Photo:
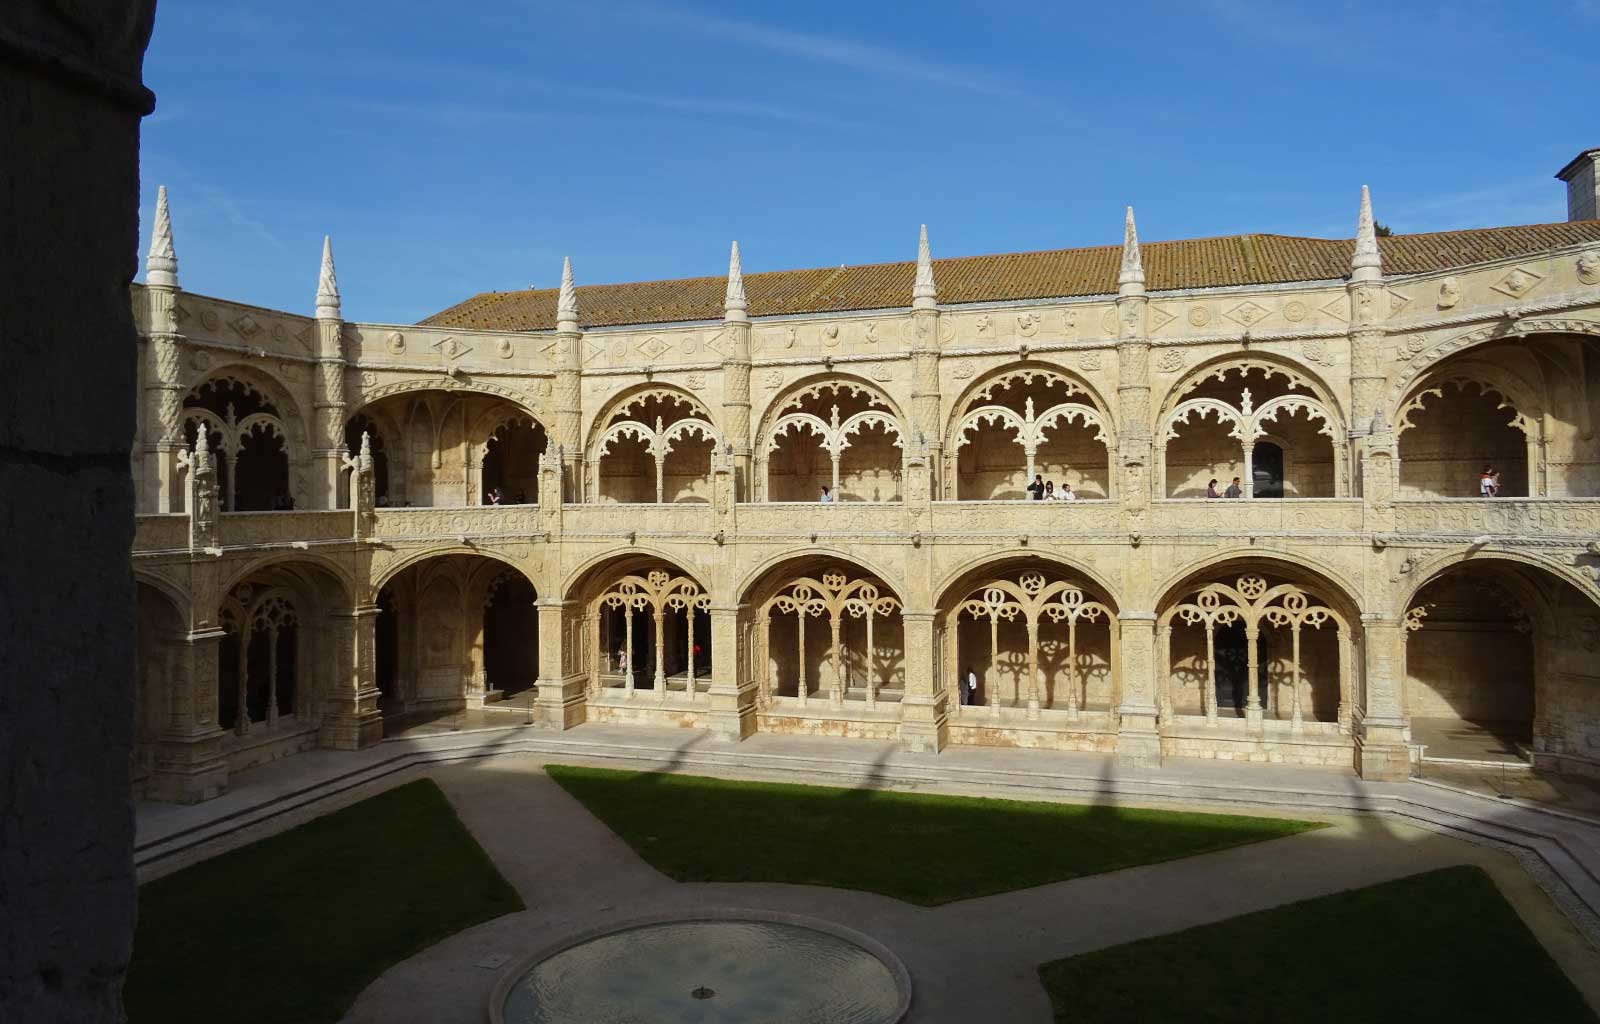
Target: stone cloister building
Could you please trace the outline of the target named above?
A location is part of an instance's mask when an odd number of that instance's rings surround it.
[[[558,289],[480,294],[413,326],[344,321],[330,247],[325,244],[312,317],[182,291],[165,191],[134,308],[141,335],[137,492],[139,787],[149,797],[192,802],[222,792],[231,772],[313,747],[359,748],[379,741],[391,716],[465,708],[504,709],[555,730],[589,721],[703,727],[734,741],[764,731],[892,739],[924,752],[967,743],[1101,751],[1138,764],[1188,756],[1353,766],[1365,777],[1401,778],[1428,737],[1466,730],[1515,742],[1541,768],[1600,771],[1600,234],[1593,149],[1564,169],[1574,218],[1565,223],[1379,237],[1365,189],[1354,240],[1252,235],[1140,245],[1130,209],[1121,245],[933,261],[924,230],[915,262],[742,275],[736,244],[727,277],[577,287],[569,265]],[[1074,502],[1023,501],[1034,474],[1074,489]],[[1484,466],[1499,470],[1500,497],[1478,496]],[[1243,498],[1205,497],[1236,476]],[[969,672],[979,683],[972,704],[958,693]]]

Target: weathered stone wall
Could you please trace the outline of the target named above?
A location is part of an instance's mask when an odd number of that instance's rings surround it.
[[[0,218],[6,236],[0,266],[0,445],[0,537],[0,643],[5,665],[0,692],[0,1012],[0,1021],[116,1021],[122,1019],[119,992],[130,949],[134,909],[130,776],[134,723],[134,595],[129,559],[134,501],[129,455],[135,428],[137,342],[128,298],[138,243],[138,129],[154,102],[139,81],[153,18],[153,1],[91,5],[26,0],[8,5],[0,26]]]

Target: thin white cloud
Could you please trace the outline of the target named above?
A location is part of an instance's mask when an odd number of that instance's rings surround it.
[[[287,251],[287,246],[261,221],[249,215],[232,194],[215,185],[201,184],[197,190],[202,201],[217,209],[228,221],[236,226],[250,231],[280,250]]]
[[[1025,95],[1020,90],[986,76],[977,75],[943,63],[937,63],[884,47],[843,38],[782,29],[745,20],[737,20],[654,3],[629,5],[628,11],[700,34],[879,76],[942,85],[990,96],[1019,98]]]

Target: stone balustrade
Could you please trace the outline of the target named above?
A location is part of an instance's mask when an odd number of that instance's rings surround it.
[[[1019,534],[1042,538],[1064,535],[1117,534],[1127,531],[1123,505],[1115,500],[1046,501],[931,501],[928,516],[913,515],[907,503],[756,502],[737,505],[735,534],[751,537],[784,537],[833,533],[992,536]],[[1397,535],[1531,537],[1589,540],[1600,538],[1600,498],[1482,499],[1405,499],[1394,502],[1394,531]],[[1366,510],[1361,499],[1334,498],[1284,499],[1168,499],[1153,501],[1145,528],[1149,534],[1358,534],[1366,529]],[[546,532],[538,505],[376,509],[374,537],[384,540],[530,536]],[[704,537],[726,528],[713,506],[704,503],[638,504],[567,504],[561,509],[562,530],[570,536],[614,536],[632,532],[655,536]],[[223,513],[220,518],[220,539],[226,547],[281,543],[338,541],[354,537],[350,510]],[[188,546],[188,517],[184,514],[137,515],[134,550],[144,552],[183,550]]]
[[[1402,535],[1423,534],[1434,536],[1516,536],[1600,539],[1600,498],[1459,498],[1439,499],[1397,500],[1394,504],[1395,532]]]

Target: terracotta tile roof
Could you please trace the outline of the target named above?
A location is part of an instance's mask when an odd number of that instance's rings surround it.
[[[1342,279],[1347,275],[1354,240],[1255,234],[1143,244],[1142,253],[1148,288],[1152,291]],[[1120,245],[939,259],[933,265],[941,304],[1114,294],[1120,261]],[[744,283],[752,316],[908,307],[916,266],[909,262],[745,274]],[[1600,220],[1392,236],[1379,239],[1385,274],[1402,275],[1427,272],[1600,240]],[[726,279],[719,276],[635,283],[581,286],[577,290],[583,326],[647,324],[720,319]],[[513,331],[550,329],[555,326],[556,288],[479,294],[421,321],[423,325]]]

